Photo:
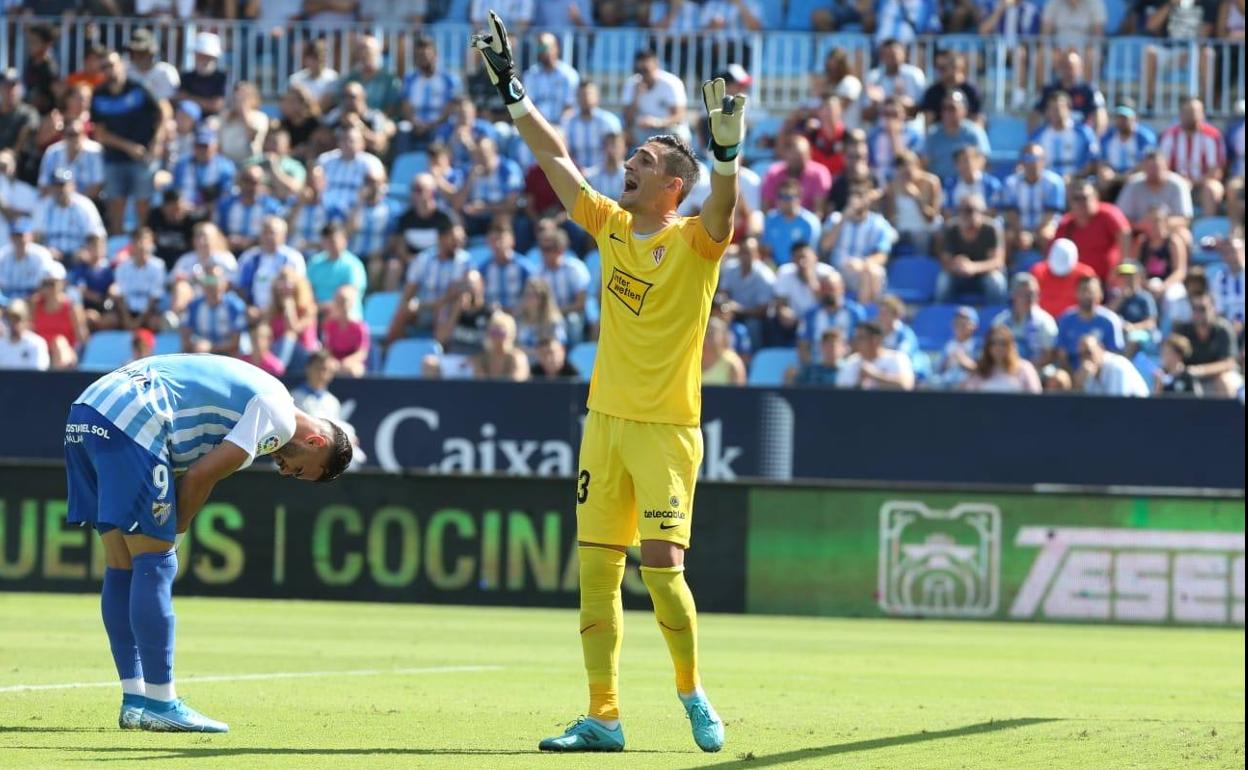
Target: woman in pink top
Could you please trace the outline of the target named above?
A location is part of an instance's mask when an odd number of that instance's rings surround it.
[[[272,295],[264,319],[272,328],[276,353],[286,367],[290,367],[292,362],[301,362],[312,352],[319,349],[317,330],[317,309],[311,285],[304,276],[299,275],[292,267],[286,267],[279,274],[272,284]]]
[[[274,334],[270,325],[264,322],[260,322],[250,331],[251,349],[250,353],[239,357],[276,377],[281,377],[285,372],[286,366],[282,361],[273,351]]]
[[[975,372],[963,385],[964,390],[984,392],[1037,394],[1041,392],[1040,379],[1033,365],[1019,355],[1014,335],[1008,326],[996,325],[988,333]]]
[[[365,322],[355,316],[357,289],[352,285],[343,285],[335,292],[330,309],[322,325],[322,335],[325,348],[340,364],[339,375],[362,377],[366,370],[370,343],[370,332]]]

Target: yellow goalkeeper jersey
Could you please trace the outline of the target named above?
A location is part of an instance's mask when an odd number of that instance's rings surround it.
[[[703,340],[718,280],[719,261],[731,238],[731,234],[721,242],[713,241],[698,217],[681,218],[650,236],[642,237],[632,233],[633,216],[583,183],[571,217],[595,238],[601,258],[601,330],[588,399],[589,410],[633,421],[693,426],[701,422],[701,357]]]

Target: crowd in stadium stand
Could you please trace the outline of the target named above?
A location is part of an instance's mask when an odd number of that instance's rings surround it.
[[[279,101],[263,105],[257,87],[226,72],[224,37],[205,29],[184,35],[195,65],[182,71],[162,60],[154,31],[193,17],[250,19],[275,31],[294,20],[329,24],[374,20],[479,22],[492,4],[516,32],[537,32],[523,79],[536,106],[560,128],[573,157],[596,190],[618,197],[629,150],[650,135],[671,132],[705,146],[701,105],[688,104],[685,79],[661,68],[671,52],[641,48],[615,111],[601,107],[598,86],[565,62],[555,30],[641,24],[676,34],[758,32],[768,17],[757,0],[673,0],[667,3],[506,0],[439,3],[434,0],[40,0],[0,3],[3,13],[151,16],[151,28],[134,26],[117,51],[90,41],[67,73],[58,69],[58,20],[27,20],[22,29],[25,57],[0,75],[0,368],[73,369],[88,362],[93,336],[125,334],[129,357],[176,351],[236,354],[277,375],[307,373],[316,381],[376,374],[519,380],[587,376],[597,329],[600,276],[593,241],[569,220],[480,73],[447,70],[430,35],[406,35],[416,69],[399,78],[381,37],[352,35],[349,71],[333,71],[329,39],[309,39]],[[733,244],[725,258],[704,349],[704,382],[725,385],[777,381],[822,387],[1243,397],[1244,245],[1244,114],[1215,127],[1195,97],[1167,116],[1150,104],[1106,103],[1097,86],[1107,6],[1100,0],[787,0],[784,29],[861,33],[871,39],[875,55],[861,72],[838,47],[809,78],[809,101],[749,143]],[[911,62],[918,37],[942,32],[1051,37],[1055,66],[1035,105],[1013,88],[1007,113],[1026,114],[1028,140],[1005,167],[993,166],[988,127],[995,118],[957,50],[938,50],[933,73]],[[1243,0],[1141,0],[1127,10],[1121,32],[1160,38],[1146,49],[1142,77],[1151,84],[1182,57],[1195,55],[1202,76],[1221,68],[1213,46],[1168,47],[1163,41],[1244,39]],[[769,76],[735,63],[722,72],[734,94]],[[707,170],[680,207],[693,215],[710,190]]]

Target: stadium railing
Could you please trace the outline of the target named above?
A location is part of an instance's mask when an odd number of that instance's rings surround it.
[[[652,46],[659,52],[665,69],[682,75],[692,100],[697,98],[700,81],[736,61],[755,75],[750,94],[760,110],[787,113],[810,99],[810,75],[821,70],[826,53],[837,47],[845,50],[856,73],[864,76],[873,63],[873,37],[862,33],[724,32],[678,35],[642,28],[624,27],[559,31],[562,57],[581,73],[601,83],[604,104],[619,106],[622,85],[631,73],[634,52]],[[350,70],[351,41],[363,32],[378,35],[384,42],[388,67],[401,77],[415,68],[411,26],[396,23],[322,24],[293,22],[276,30],[254,22],[222,21],[169,22],[149,19],[76,17],[52,20],[61,30],[55,51],[62,73],[72,72],[91,39],[120,49],[136,27],[153,29],[163,59],[183,68],[193,64],[189,44],[199,30],[220,33],[226,53],[222,65],[232,80],[246,79],[258,85],[266,101],[280,96],[290,75],[301,67],[300,54],[305,40],[325,38],[331,66],[341,72]],[[1212,118],[1228,117],[1245,94],[1244,40],[1171,41],[1159,38],[1109,37],[1087,39],[1082,50],[1093,61],[1089,79],[1099,84],[1110,104],[1130,97],[1137,105],[1150,104],[1156,114],[1174,114],[1183,95],[1196,94],[1203,99]],[[953,34],[920,38],[912,48],[911,60],[935,78],[935,57],[942,50],[955,50],[967,55],[969,78],[983,90],[988,111],[1002,113],[1031,107],[1044,83],[1052,80],[1054,58],[1063,47],[1043,37],[1010,40],[997,36]],[[422,29],[437,42],[442,66],[461,72],[477,65],[467,48],[470,25],[438,22]],[[0,17],[0,66],[20,66],[26,57],[24,30],[36,17]],[[1148,46],[1165,49],[1151,95],[1141,74]],[[524,64],[532,61],[538,30],[530,29],[517,46]],[[1013,72],[1020,49],[1026,49],[1026,74]],[[1201,55],[1212,64],[1201,78]],[[1014,96],[1021,83],[1025,99]]]

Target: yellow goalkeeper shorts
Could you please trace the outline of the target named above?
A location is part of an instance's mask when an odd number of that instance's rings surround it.
[[[696,477],[703,457],[703,443],[700,427],[634,421],[589,411],[580,448],[579,469],[576,485],[578,540],[585,542],[622,546],[638,545],[641,540],[663,540],[689,548]]]

